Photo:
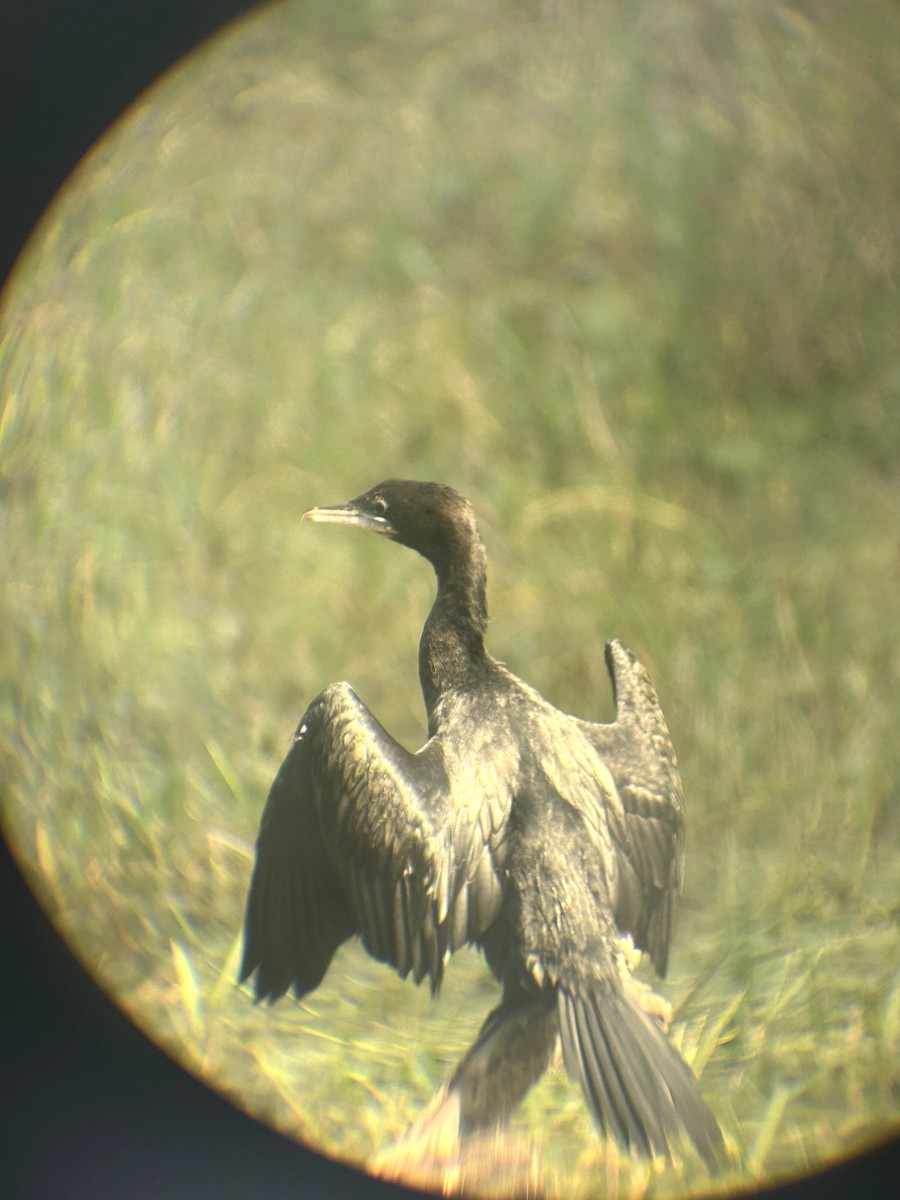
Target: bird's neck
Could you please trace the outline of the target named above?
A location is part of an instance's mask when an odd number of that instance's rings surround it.
[[[427,712],[430,716],[445,691],[471,689],[486,661],[484,638],[488,622],[486,599],[486,570],[484,549],[480,542],[465,546],[443,563],[435,564],[438,584],[435,601],[423,628],[419,651],[419,674]]]

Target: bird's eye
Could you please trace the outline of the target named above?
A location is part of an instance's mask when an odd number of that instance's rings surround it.
[[[372,507],[376,514],[383,515],[386,513],[388,506],[386,501],[382,496],[378,495],[372,499]]]

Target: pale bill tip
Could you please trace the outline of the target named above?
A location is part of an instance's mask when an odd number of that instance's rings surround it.
[[[347,506],[334,506],[330,507],[314,507],[304,512],[300,519],[323,523],[335,523],[356,526],[381,532],[386,532],[389,528],[388,523],[385,519]]]
[[[326,522],[351,524],[356,522],[358,515],[354,511],[338,506],[332,507],[314,507],[302,513],[301,520],[324,523]]]

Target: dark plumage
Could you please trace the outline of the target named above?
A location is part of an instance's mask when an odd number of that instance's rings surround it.
[[[299,997],[318,986],[339,944],[358,933],[372,955],[438,990],[449,954],[468,942],[478,944],[503,988],[503,997],[447,1086],[458,1105],[461,1134],[503,1121],[550,1061],[559,1034],[567,1071],[581,1086],[594,1118],[607,1133],[642,1155],[669,1154],[671,1140],[684,1131],[711,1164],[723,1155],[722,1136],[685,1063],[638,1001],[621,965],[623,934],[648,951],[660,974],[666,971],[674,900],[681,885],[684,841],[681,785],[665,720],[646,671],[619,641],[609,641],[605,652],[618,709],[613,725],[594,724],[563,714],[486,653],[485,553],[469,503],[454,490],[438,484],[391,480],[341,506],[311,509],[306,519],[363,526],[410,547],[433,563],[438,592],[420,639],[419,672],[428,718],[428,741],[413,755],[392,739],[346,683],[331,684],[308,706],[268,796],[247,907],[242,980],[255,974],[256,995],[272,1002],[292,986]]]

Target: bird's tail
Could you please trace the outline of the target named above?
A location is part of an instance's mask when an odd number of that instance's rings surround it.
[[[564,1061],[568,1074],[580,1084],[595,1120],[607,1133],[644,1156],[671,1157],[670,1142],[686,1133],[710,1167],[720,1166],[724,1159],[724,1144],[718,1124],[702,1098],[694,1075],[658,1026],[635,1005],[621,988],[607,982],[593,986],[582,983],[570,992],[560,985],[558,993],[558,1013]]]

